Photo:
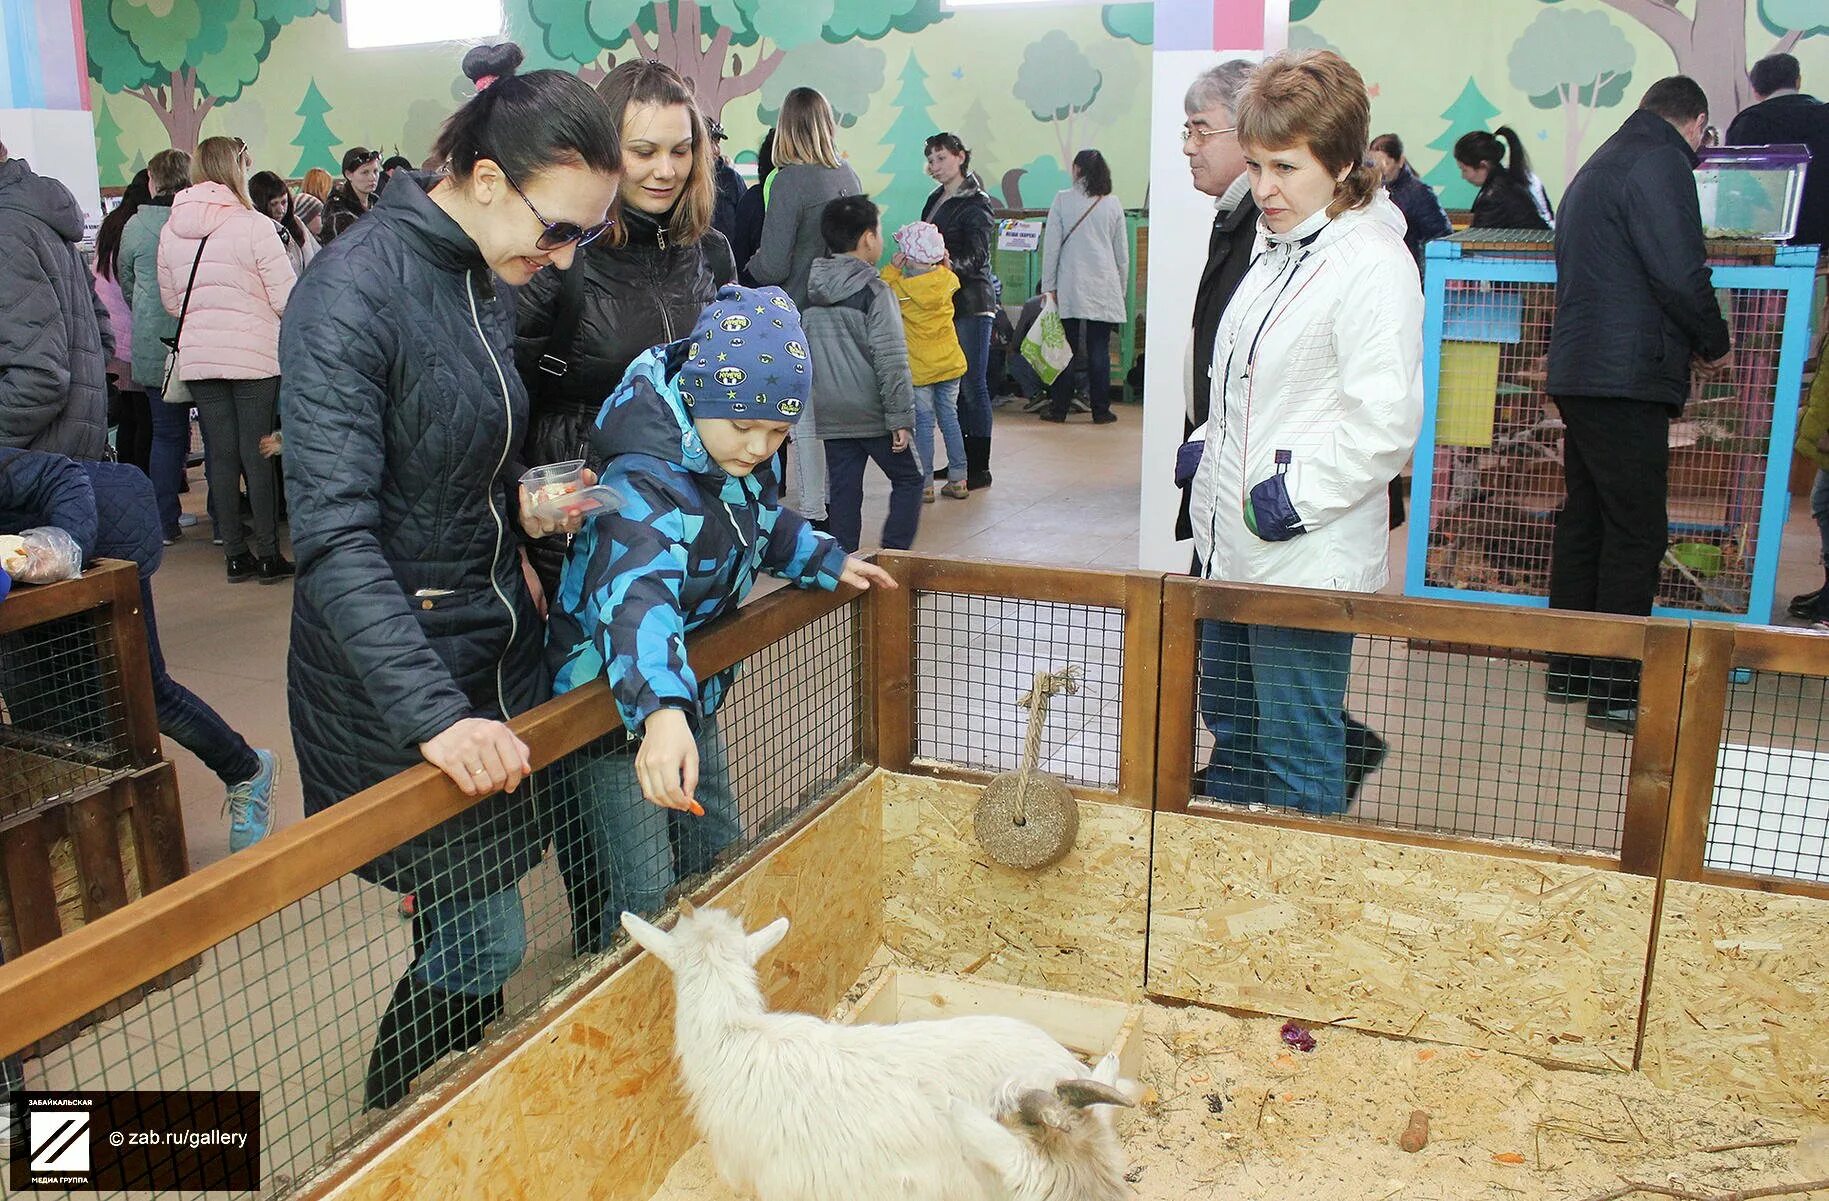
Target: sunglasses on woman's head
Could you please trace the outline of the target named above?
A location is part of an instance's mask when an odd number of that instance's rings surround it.
[[[504,169],[502,175],[509,185],[523,201],[543,227],[543,232],[535,243],[540,250],[556,251],[573,244],[582,249],[611,229],[615,223],[612,218],[587,228],[570,221],[549,221],[539,211],[521,188]]]

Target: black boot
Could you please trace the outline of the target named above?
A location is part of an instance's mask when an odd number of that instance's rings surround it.
[[[968,488],[974,491],[990,487],[993,481],[990,466],[991,436],[968,436],[963,438],[967,461],[967,474],[966,481]]]
[[[409,974],[401,979],[382,1018],[368,1064],[365,1086],[365,1109],[388,1109],[405,1097],[414,1079],[448,1053],[466,1050],[479,1044],[488,1023],[500,1015],[504,1003],[500,989],[485,998],[445,991],[422,983]]]

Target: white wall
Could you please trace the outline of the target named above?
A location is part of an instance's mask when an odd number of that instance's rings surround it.
[[[58,179],[72,191],[84,212],[90,237],[103,216],[99,186],[93,119],[91,113],[80,110],[0,109],[0,141],[6,145],[9,157],[27,160],[34,173]]]

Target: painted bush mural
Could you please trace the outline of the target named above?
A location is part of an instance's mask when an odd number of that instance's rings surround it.
[[[505,0],[505,34],[526,50],[529,68],[558,67],[594,81],[620,60],[658,57],[684,72],[732,137],[726,152],[747,159],[789,88],[811,82],[827,93],[840,116],[842,149],[897,222],[926,194],[920,142],[937,129],[961,133],[991,193],[1011,203],[1042,207],[1067,180],[1065,162],[1085,145],[1104,150],[1126,206],[1146,203],[1152,5],[1141,3],[953,11],[938,0]],[[1715,101],[1717,125],[1747,100],[1744,67],[1774,49],[1789,49],[1803,60],[1807,87],[1829,95],[1829,0],[1480,0],[1291,0],[1291,45],[1333,47],[1358,65],[1372,88],[1376,130],[1403,134],[1417,169],[1455,207],[1471,200],[1448,150],[1469,129],[1511,124],[1524,136],[1536,169],[1556,195],[1584,156],[1610,134],[1651,81],[1682,68],[1699,79]],[[261,166],[298,175],[311,165],[334,169],[343,148],[359,143],[422,160],[442,119],[468,93],[456,67],[463,47],[446,44],[350,51],[342,27],[342,0],[82,0],[103,184],[119,185],[155,150],[222,132],[244,138]]]

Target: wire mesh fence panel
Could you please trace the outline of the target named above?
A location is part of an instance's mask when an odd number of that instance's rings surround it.
[[[124,1012],[85,1024],[73,1037],[23,1060],[26,1090],[256,1090],[260,1095],[262,1196],[284,1195],[372,1132],[399,1099],[448,1077],[496,1023],[529,1014],[560,988],[602,965],[596,953],[621,941],[616,916],[623,908],[652,911],[815,807],[858,766],[859,628],[852,605],[825,615],[748,657],[700,734],[699,817],[660,809],[643,799],[633,771],[634,746],[617,731],[561,758],[513,796],[479,803],[354,875],[345,876],[203,953],[190,976],[123,998]]]
[[[1208,621],[1201,621],[1192,802],[1255,806],[1396,828],[1498,840],[1519,840],[1608,855],[1619,852],[1632,737],[1589,727],[1586,704],[1558,704],[1546,697],[1543,664],[1500,649]]]
[[[1725,724],[1715,776],[1704,861],[1707,868],[1829,884],[1829,678],[1763,671],[1729,689]]]
[[[53,619],[0,637],[0,829],[41,809],[70,801],[119,777],[132,767],[118,666],[103,609]]]
[[[1563,498],[1563,421],[1545,388],[1550,334],[1554,319],[1554,284],[1449,279],[1446,284],[1434,429],[1426,431],[1420,453],[1432,454],[1423,581],[1428,587],[1464,592],[1548,597],[1553,530]],[[1734,338],[1735,366],[1727,379],[1694,382],[1689,402],[1668,428],[1668,549],[1660,570],[1657,605],[1676,611],[1746,615],[1751,603],[1774,412],[1796,398],[1779,396],[1780,356],[1789,295],[1780,289],[1736,288],[1717,291]]]
[[[1074,664],[1082,669],[1077,692],[1049,698],[1039,759],[1041,769],[1081,786],[1111,789],[1118,785],[1121,741],[1124,614],[1119,608],[924,591],[914,598],[915,719],[914,753],[917,758],[967,768],[999,772],[1019,769],[1030,715],[1021,702],[1041,672],[1055,672]]]

